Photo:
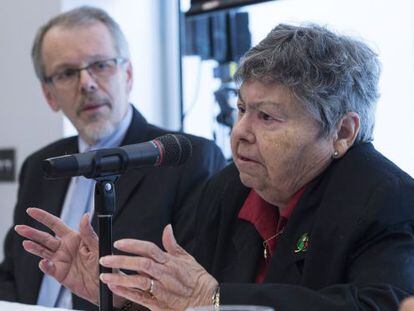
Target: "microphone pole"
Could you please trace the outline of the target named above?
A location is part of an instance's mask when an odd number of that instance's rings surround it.
[[[113,176],[99,177],[95,178],[96,182],[95,187],[95,210],[98,220],[99,253],[99,258],[109,255],[112,255],[113,251],[112,246],[112,220],[115,208],[115,187],[114,183],[118,178],[118,176],[111,175]],[[99,311],[113,311],[113,296],[107,285],[100,280],[99,281],[99,297],[100,301],[99,306]],[[112,269],[99,265],[99,274],[104,273],[111,273]]]
[[[105,158],[113,155],[113,151],[110,149],[106,150],[98,150],[93,160],[93,164],[95,168],[93,172],[89,178],[93,178],[96,182],[94,195],[95,201],[95,213],[98,219],[99,258],[113,254],[112,227],[112,220],[115,209],[116,199],[115,182],[119,177],[120,175],[113,172],[109,173],[102,173],[99,169],[101,168]],[[113,295],[108,286],[99,279],[99,311],[114,311],[113,304]],[[123,172],[128,159],[127,155],[121,151],[117,156],[119,157],[121,164],[121,171]],[[99,265],[99,274],[104,273],[112,273],[112,269]]]

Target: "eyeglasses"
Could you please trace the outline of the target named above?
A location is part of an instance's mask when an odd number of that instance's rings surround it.
[[[66,88],[71,87],[79,83],[80,73],[82,70],[86,70],[95,80],[105,80],[116,74],[117,70],[117,66],[126,62],[127,60],[123,58],[113,58],[111,59],[101,60],[92,63],[84,67],[80,68],[67,68],[52,75],[44,78],[44,83],[51,83],[57,87]]]

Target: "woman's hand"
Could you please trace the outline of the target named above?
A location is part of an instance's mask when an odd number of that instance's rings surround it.
[[[410,298],[404,300],[401,305],[399,310],[402,311],[414,311],[414,297],[410,297]]]
[[[167,225],[163,233],[163,245],[166,251],[165,253],[153,243],[134,239],[125,239],[115,242],[114,246],[121,251],[133,254],[134,256],[113,255],[100,258],[100,264],[106,267],[131,270],[139,274],[130,275],[107,273],[101,274],[100,278],[115,294],[153,310],[183,310],[191,306],[210,305],[213,292],[218,285],[217,281],[182,248],[177,243],[173,234],[171,225]]]

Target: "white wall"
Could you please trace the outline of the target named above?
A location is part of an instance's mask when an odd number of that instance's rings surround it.
[[[383,70],[380,82],[381,97],[378,103],[374,136],[374,146],[408,173],[414,176],[414,94],[413,90],[414,82],[414,1],[409,0],[390,1],[386,0],[280,0],[257,5],[249,6],[245,10],[249,12],[250,27],[252,34],[252,43],[256,44],[265,37],[270,30],[279,23],[297,23],[312,22],[326,25],[331,29],[354,36],[363,38],[379,53],[379,57],[383,65]],[[197,57],[186,57],[184,64],[184,90],[185,108],[191,110],[185,122],[185,130],[204,136],[211,137],[215,127],[213,110],[217,105],[212,94],[218,87],[218,81],[212,77],[212,69],[215,65],[213,61],[204,62],[199,67]]]
[[[46,104],[31,64],[30,51],[36,30],[53,16],[81,5],[91,5],[103,8],[118,21],[130,44],[132,61],[134,68],[134,86],[131,95],[131,100],[151,123],[174,129],[178,129],[177,64],[177,21],[173,15],[167,14],[176,10],[175,1],[164,0],[12,0],[0,3],[0,43],[0,120],[0,148],[17,148],[17,171],[21,166],[22,162],[30,153],[59,138],[74,134],[74,129],[62,115],[53,113]],[[2,216],[0,220],[0,245],[2,245],[7,231],[12,223],[12,214],[16,199],[17,183],[0,183],[0,205],[2,209]],[[0,260],[3,258],[3,248],[0,246]],[[174,66],[169,67],[173,62]]]
[[[49,108],[44,100],[37,80],[33,72],[30,55],[31,45],[37,28],[53,15],[59,12],[59,2],[55,0],[38,0],[34,1],[20,0],[2,1],[0,12],[0,69],[0,148],[15,148],[18,168],[29,153],[62,136],[63,132],[62,119],[56,116]],[[17,183],[0,183],[0,206],[1,210],[0,225],[0,244],[2,245],[4,237],[12,222],[12,215],[16,197]],[[3,256],[3,248],[0,247],[0,260]]]
[[[414,177],[414,95],[413,91],[414,75],[414,2],[410,0],[391,1],[387,0],[343,0],[282,0],[274,3],[266,3],[252,10],[254,16],[252,29],[256,29],[255,39],[260,40],[270,30],[268,25],[277,22],[314,22],[326,25],[332,29],[354,36],[363,38],[378,54],[383,66],[380,82],[380,90],[381,96],[377,106],[376,123],[374,134],[374,144],[376,148],[407,172]]]

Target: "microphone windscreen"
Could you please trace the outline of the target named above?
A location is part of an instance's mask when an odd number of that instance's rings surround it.
[[[162,166],[179,165],[184,163],[187,159],[191,157],[192,153],[192,146],[190,140],[186,137],[182,135],[176,134],[168,134],[155,139],[157,141],[161,144],[164,150],[164,155],[163,153],[164,158],[159,165]]]
[[[42,161],[42,168],[44,173],[46,177],[50,178],[63,177],[70,177],[78,171],[79,166],[77,161],[75,157],[71,155],[56,157],[46,159]]]

